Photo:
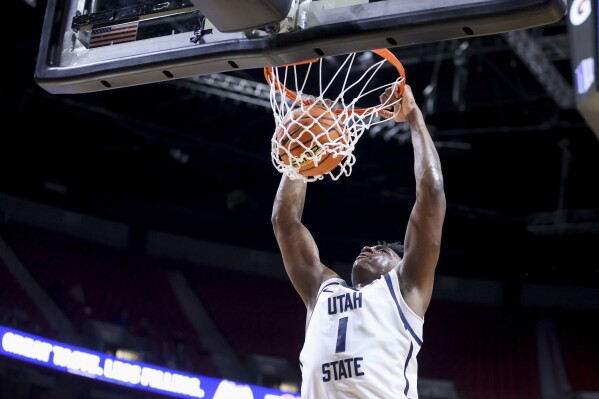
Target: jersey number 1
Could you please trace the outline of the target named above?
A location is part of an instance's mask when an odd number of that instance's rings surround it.
[[[338,353],[345,352],[346,340],[346,335],[348,320],[348,316],[339,319],[338,332],[336,344],[336,348],[335,353]]]

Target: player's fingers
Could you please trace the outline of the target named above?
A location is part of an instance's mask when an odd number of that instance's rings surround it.
[[[392,87],[388,87],[390,88],[385,89],[385,91],[381,94],[379,98],[381,102],[381,104],[386,104],[391,100],[392,96]]]
[[[379,113],[379,115],[386,119],[391,119],[395,120],[398,118],[398,114],[396,112],[392,112],[387,110],[381,110],[377,113]]]

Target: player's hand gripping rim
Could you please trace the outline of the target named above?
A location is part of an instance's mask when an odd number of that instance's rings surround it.
[[[403,93],[400,97],[399,90],[399,83],[387,88],[379,98],[384,108],[378,112],[380,116],[387,119],[391,119],[395,122],[403,122],[407,121],[407,116],[416,106],[414,98],[410,86],[406,84],[403,91]]]

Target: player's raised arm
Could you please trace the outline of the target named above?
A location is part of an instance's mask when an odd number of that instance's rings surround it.
[[[398,269],[403,296],[407,303],[418,315],[423,316],[429,304],[433,288],[435,270],[439,259],[442,231],[446,208],[446,200],[444,190],[444,183],[440,159],[421,112],[415,101],[410,87],[406,84],[400,106],[394,110],[395,114],[394,121],[399,122],[406,121],[410,124],[412,142],[414,154],[414,172],[416,183],[416,200],[409,219],[404,240],[404,255]]]
[[[283,173],[274,202],[271,221],[273,225],[274,233],[280,249],[286,271],[293,285],[308,309],[312,307],[320,285],[325,279],[337,276],[334,272],[321,263],[317,246],[311,234],[301,221],[308,184],[300,179],[292,180]]]

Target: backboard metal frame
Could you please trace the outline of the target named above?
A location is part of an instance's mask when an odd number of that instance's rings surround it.
[[[197,7],[183,4],[166,13],[162,11],[155,14],[131,15],[120,20],[110,19],[97,22],[73,24],[74,20],[81,21],[78,0],[48,0],[34,78],[39,85],[52,94],[85,93],[146,84],[206,74],[281,65],[318,57],[366,51],[379,48],[391,48],[500,33],[544,25],[559,21],[567,12],[566,0],[428,0],[406,1],[323,0],[319,1],[297,0],[286,18],[277,25],[239,32],[223,33],[214,28]],[[187,27],[178,32],[174,29],[167,35],[94,48],[86,46],[81,32],[87,30],[96,34],[126,24],[134,25],[138,30],[147,19],[155,27],[161,27],[159,18],[171,18],[173,23]],[[187,21],[185,25],[176,21]]]

